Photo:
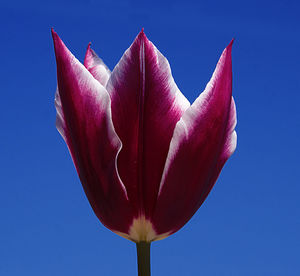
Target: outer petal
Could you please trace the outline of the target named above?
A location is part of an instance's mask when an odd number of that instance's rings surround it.
[[[156,201],[160,182],[170,142],[175,125],[180,118],[185,109],[189,107],[189,103],[179,90],[176,85],[172,77],[168,61],[163,56],[147,38],[142,31],[136,38],[132,45],[124,54],[120,61],[114,69],[107,85],[107,89],[110,94],[112,102],[112,115],[113,121],[116,131],[122,142],[123,146],[118,159],[118,169],[122,180],[127,190],[130,201],[132,202],[139,211],[140,216],[151,217]]]
[[[57,65],[58,91],[56,95],[57,121],[57,127],[64,138],[68,146],[85,192],[94,211],[103,224],[114,231],[128,233],[129,228],[133,215],[129,203],[125,189],[119,178],[116,168],[116,158],[121,147],[121,143],[114,130],[112,122],[110,107],[110,98],[105,88],[97,81],[93,77],[85,68],[69,51],[54,31],[52,31],[55,49]]]
[[[111,74],[110,70],[108,68],[104,63],[101,58],[99,58],[97,54],[90,48],[91,43],[89,43],[86,53],[84,61],[84,65],[90,72],[94,77],[97,80],[105,87],[109,78]]]
[[[234,130],[236,123],[236,117],[235,106],[232,97],[232,74],[231,55],[232,41],[224,51],[218,63],[212,78],[203,92],[183,115],[179,122],[177,123],[171,143],[163,175],[158,199],[153,221],[155,229],[158,234],[175,232],[183,226],[193,215],[201,205],[207,196],[214,184],[224,164],[236,148],[236,134]]]

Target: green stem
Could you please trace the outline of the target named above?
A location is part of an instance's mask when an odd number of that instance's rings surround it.
[[[151,275],[150,268],[150,242],[141,241],[141,242],[136,243],[137,252],[138,270],[138,276],[149,276]]]

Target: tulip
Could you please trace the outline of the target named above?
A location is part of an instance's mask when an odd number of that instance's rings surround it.
[[[86,195],[96,215],[105,226],[117,234],[136,243],[138,253],[139,275],[150,275],[149,256],[151,242],[165,238],[174,233],[186,224],[205,200],[217,179],[221,169],[236,147],[236,115],[235,106],[232,96],[231,42],[223,52],[211,79],[199,97],[191,104],[180,91],[174,82],[168,61],[147,38],[142,30],[116,66],[112,72],[88,45],[83,65],[73,56],[56,33],[52,29],[57,66],[57,75],[58,87],[55,99],[57,114],[56,126],[68,147]]]

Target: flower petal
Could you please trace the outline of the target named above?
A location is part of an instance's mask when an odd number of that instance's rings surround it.
[[[127,190],[129,199],[140,212],[140,216],[151,217],[157,197],[160,182],[171,139],[175,125],[180,118],[182,114],[190,105],[186,98],[181,94],[172,77],[170,67],[167,60],[146,37],[143,30],[136,38],[132,45],[124,54],[120,61],[114,69],[107,85],[107,89],[110,94],[112,102],[112,115],[113,121],[116,131],[122,142],[123,146],[118,159],[118,169],[122,180]]]
[[[84,65],[94,77],[97,80],[105,87],[109,78],[111,74],[110,70],[108,68],[104,63],[101,58],[99,58],[97,54],[90,48],[91,43],[89,43],[86,53],[84,61]]]
[[[177,231],[189,220],[201,205],[207,196],[214,184],[224,164],[236,148],[236,134],[234,130],[236,123],[236,114],[234,102],[232,98],[232,72],[231,55],[232,41],[224,51],[218,63],[212,78],[201,95],[196,100],[189,109],[185,112],[175,128],[163,175],[153,221],[156,230],[158,234]]]
[[[57,65],[58,88],[56,96],[57,120],[57,127],[65,140],[69,149],[86,194],[91,205],[94,211],[103,224],[114,231],[128,233],[133,216],[131,207],[129,203],[124,185],[120,181],[116,167],[116,159],[121,147],[121,143],[114,129],[112,122],[110,106],[110,99],[106,90],[69,51],[60,39],[52,29]]]

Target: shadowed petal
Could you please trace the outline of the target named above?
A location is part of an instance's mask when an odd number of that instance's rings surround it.
[[[55,100],[57,111],[57,127],[65,140],[69,149],[86,194],[94,211],[102,223],[113,231],[128,233],[129,227],[133,217],[125,189],[119,178],[116,166],[116,159],[121,147],[121,143],[113,127],[110,108],[110,99],[106,90],[69,51],[60,39],[52,29],[57,65],[58,89]]]
[[[176,85],[172,77],[168,61],[166,59],[147,38],[142,31],[136,38],[132,45],[124,54],[120,61],[114,69],[107,85],[107,89],[110,94],[112,102],[112,115],[113,121],[116,131],[122,142],[123,146],[118,159],[118,169],[122,180],[127,190],[129,199],[139,211],[141,216],[151,217],[155,204],[162,174],[171,138],[176,124],[185,110],[189,107],[189,103],[179,90]]]
[[[153,219],[154,226],[158,234],[169,232],[174,232],[181,228],[193,215],[201,205],[207,196],[214,184],[224,164],[236,148],[236,134],[234,130],[236,123],[236,114],[234,102],[232,98],[232,74],[231,55],[232,41],[224,51],[218,63],[212,78],[201,95],[196,100],[189,109],[185,112],[175,128],[170,147],[163,175],[155,212]]]
[[[90,48],[91,43],[89,43],[86,53],[84,61],[84,65],[94,77],[97,80],[105,87],[109,78],[111,74],[110,70],[108,68],[104,63],[101,58],[99,58],[97,54]]]

